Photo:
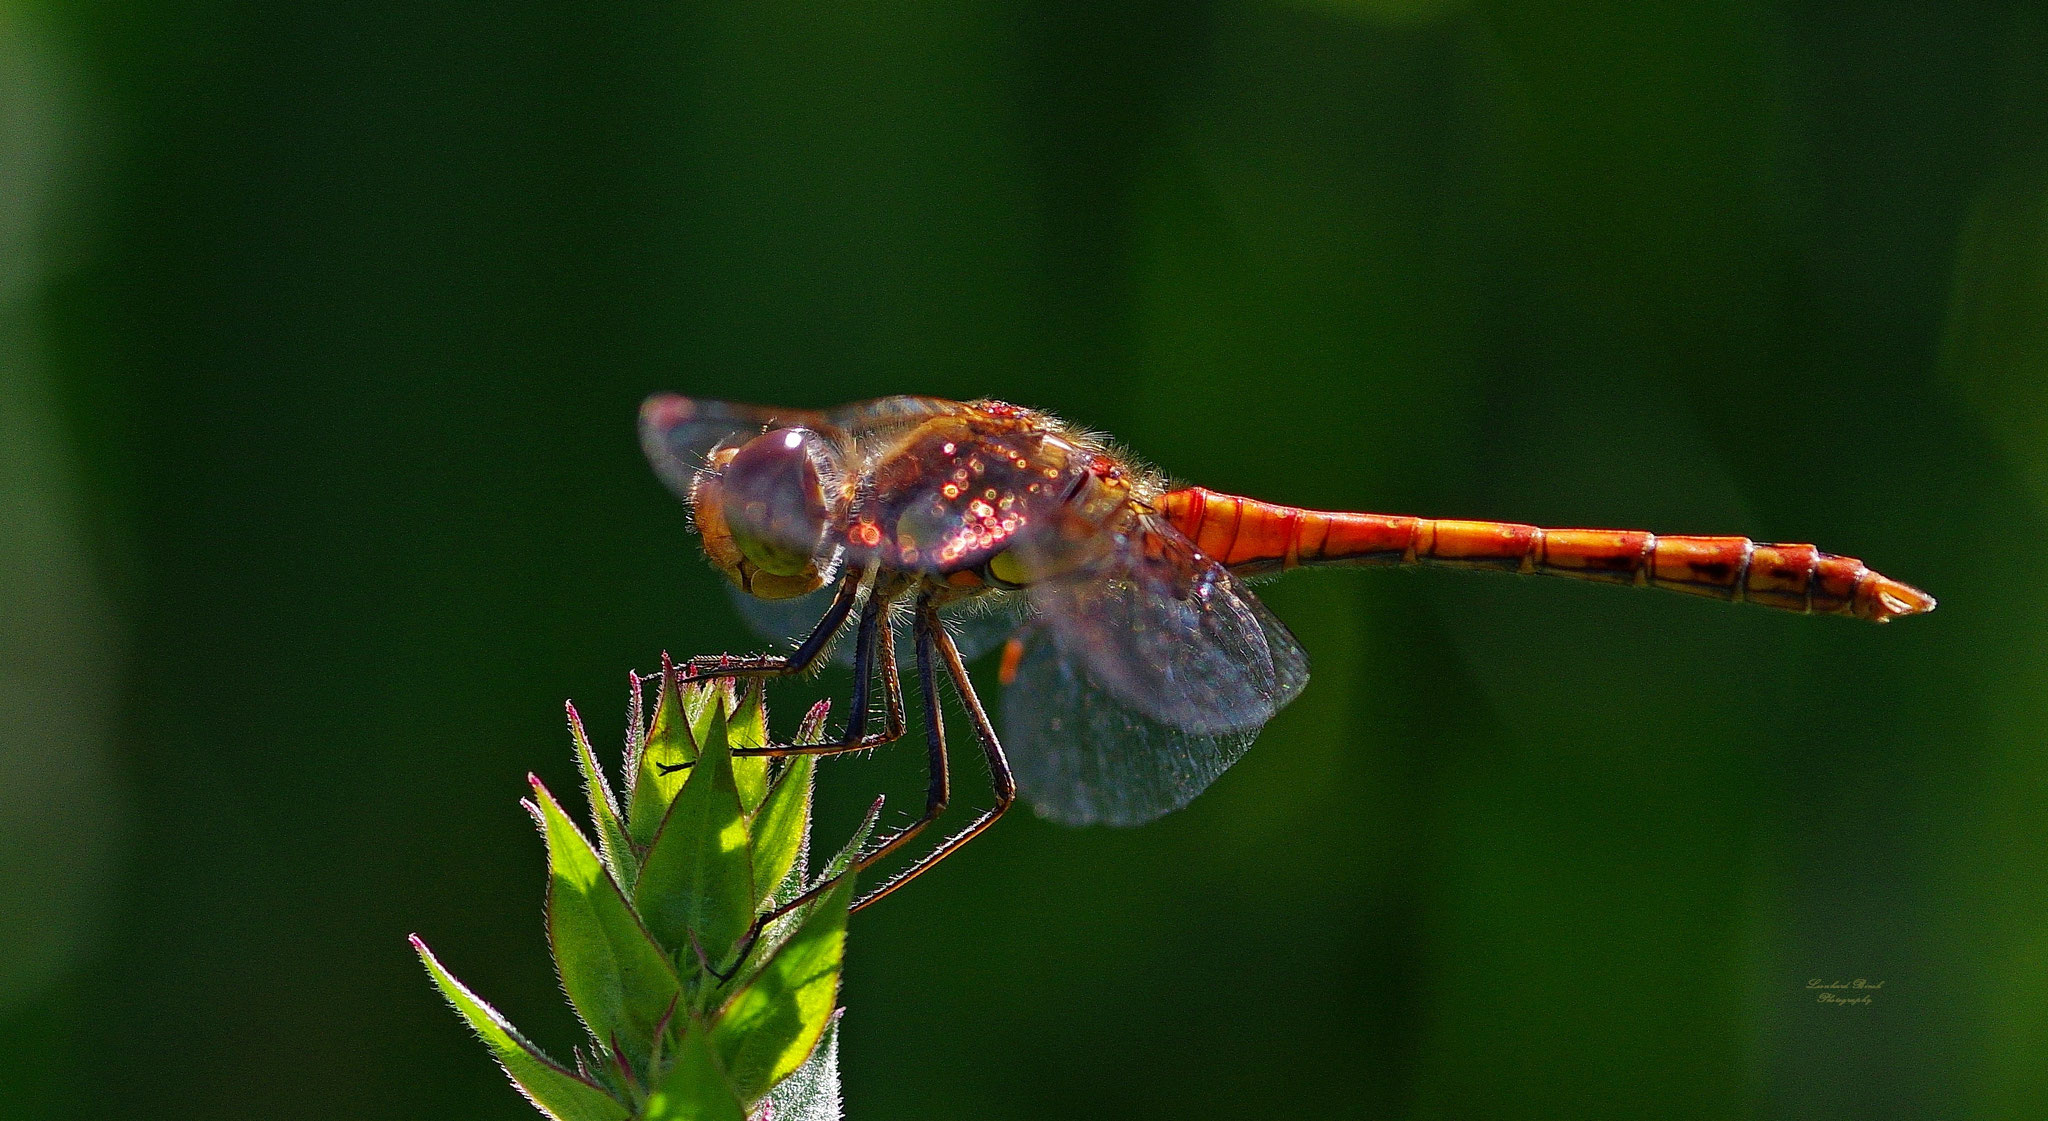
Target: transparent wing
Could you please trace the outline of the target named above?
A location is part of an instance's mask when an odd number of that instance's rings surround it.
[[[1256,729],[1208,735],[1166,725],[1126,705],[1096,683],[1078,661],[1063,656],[1051,639],[1035,629],[1026,653],[1002,699],[1003,740],[1020,792],[1041,816],[1065,825],[1138,825],[1185,806],[1244,754],[1257,735]]]
[[[828,432],[835,432],[823,411],[779,408],[659,393],[646,399],[640,411],[639,430],[643,450],[656,472],[674,493],[688,502],[694,478],[714,449],[736,437],[756,435],[771,428],[798,425]]]
[[[964,659],[971,660],[999,647],[1023,622],[1024,602],[1021,597],[981,597],[941,609],[941,615]],[[759,636],[793,645],[809,635],[823,617],[836,589],[830,586],[804,596],[785,600],[762,600],[732,586],[731,592],[737,611]],[[907,661],[914,648],[910,613],[900,611],[892,621],[899,661]],[[851,665],[854,645],[847,639],[834,645],[832,655],[835,664]]]
[[[838,588],[831,584],[803,596],[780,600],[767,600],[756,597],[738,587],[728,584],[727,590],[739,615],[758,636],[791,648],[807,637],[823,618]],[[843,665],[851,662],[851,643],[838,641],[833,648],[834,660]]]
[[[940,617],[964,660],[971,661],[999,648],[1024,624],[1028,611],[1028,603],[1022,595],[983,595],[940,609]],[[910,620],[907,615],[898,625],[898,649],[906,651],[913,650]]]
[[[1084,667],[1091,681],[1124,705],[1164,725],[1207,736],[1257,729],[1301,692],[1308,676],[1307,657],[1289,631],[1221,565],[1201,554],[1165,521],[1147,516],[1138,529],[1106,562],[1029,589],[1035,616],[1062,655]]]
[[[644,401],[639,419],[642,448],[663,481],[687,502],[695,475],[711,452],[721,445],[780,427],[802,426],[837,439],[845,452],[855,451],[853,444],[911,427],[927,418],[963,407],[945,399],[906,395],[878,398],[823,410],[777,407],[659,393]]]
[[[1042,816],[1064,823],[1138,824],[1184,806],[1240,758],[1266,722],[1302,691],[1308,676],[1307,658],[1292,634],[1221,566],[1201,555],[1170,526],[1148,520],[1112,562],[1032,589],[1028,646],[1003,700],[1004,740],[1022,791]]]
[[[966,407],[958,402],[941,398],[912,395],[895,395],[857,402],[829,409],[824,414],[827,422],[857,438],[886,434],[912,427],[930,417],[958,412]]]

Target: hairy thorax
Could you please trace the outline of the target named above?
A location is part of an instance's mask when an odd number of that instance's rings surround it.
[[[1117,459],[1039,413],[987,401],[961,414],[938,417],[918,427],[871,462],[846,535],[851,562],[870,561],[926,584],[965,590],[1018,587],[1091,563],[1113,543],[1122,522],[1132,518],[1133,479]]]

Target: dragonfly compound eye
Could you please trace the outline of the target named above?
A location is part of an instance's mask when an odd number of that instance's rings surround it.
[[[699,479],[694,500],[707,551],[713,561],[747,591],[764,598],[789,598],[817,588],[829,577],[838,551],[828,544],[828,535],[843,507],[836,451],[827,439],[808,429],[795,427],[772,430],[731,451],[714,455],[712,469]]]
[[[737,548],[762,571],[777,576],[796,576],[812,566],[829,524],[820,460],[824,441],[814,433],[798,427],[770,431],[743,446],[724,469],[725,514]]]

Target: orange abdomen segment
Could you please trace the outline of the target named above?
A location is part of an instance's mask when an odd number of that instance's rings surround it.
[[[1439,520],[1373,514],[1312,511],[1188,487],[1160,497],[1157,510],[1203,552],[1239,573],[1255,573],[1315,564],[1422,564],[1544,574],[1653,587],[1791,611],[1847,615],[1884,622],[1895,616],[1931,612],[1936,600],[1922,591],[1879,574],[1853,558],[1824,553],[1807,544],[1761,544],[1742,537],[1660,536],[1643,531],[1547,528],[1504,522]]]

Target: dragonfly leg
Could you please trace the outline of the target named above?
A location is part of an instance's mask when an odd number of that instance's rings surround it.
[[[837,738],[813,743],[772,745],[730,749],[734,757],[813,755],[824,756],[866,750],[895,742],[906,734],[900,677],[894,651],[894,636],[887,624],[888,602],[873,596],[863,611],[856,639],[853,668],[854,686],[849,705],[849,722],[845,734]],[[885,699],[885,730],[876,734],[866,733],[871,704],[872,664],[878,657],[882,671]],[[664,774],[691,767],[691,763],[657,765]]]
[[[911,839],[941,814],[949,801],[949,777],[944,738],[943,714],[933,660],[934,653],[944,660],[949,677],[966,710],[990,769],[996,802],[962,830],[852,904],[855,911],[872,904],[926,870],[982,832],[1011,807],[1016,797],[1015,781],[999,741],[968,676],[957,647],[937,619],[935,608],[928,602],[920,603],[916,623],[918,671],[925,704],[930,773],[926,810],[919,820],[895,833],[853,863],[854,871],[868,868]],[[726,971],[712,970],[722,982],[734,976],[768,925],[815,900],[838,882],[836,878],[816,883],[797,896],[758,917],[737,947],[732,964]],[[900,692],[896,720],[900,719]]]
[[[906,731],[900,671],[896,660],[893,630],[886,624],[887,604],[871,601],[861,620],[852,670],[855,683],[849,706],[849,723],[843,736],[813,743],[734,748],[731,752],[735,757],[812,755],[825,756],[871,749],[901,740]],[[884,694],[884,729],[878,733],[866,732],[871,704],[871,662],[879,662]]]
[[[916,821],[892,833],[855,861],[855,870],[864,870],[895,852],[940,816],[947,806],[950,795],[950,781],[944,731],[944,718],[934,664],[934,649],[937,644],[951,642],[937,618],[936,609],[927,601],[920,603],[915,625],[917,670],[925,707],[928,756],[928,789],[924,812]]]
[[[834,636],[842,629],[859,597],[864,573],[854,571],[844,578],[832,602],[816,627],[790,655],[715,655],[694,657],[689,660],[688,669],[677,682],[679,686],[716,678],[787,676],[807,672],[822,661]]]
[[[970,725],[982,749],[990,772],[995,804],[981,811],[967,826],[854,902],[851,909],[857,911],[880,900],[939,862],[992,825],[1015,803],[1016,783],[999,740],[973,686],[956,645],[927,607],[920,615],[921,628],[919,655],[921,682],[926,693],[933,747],[933,786],[937,810],[945,806],[945,764],[939,704],[929,658],[927,640],[944,660],[949,677],[969,716]],[[927,815],[856,864],[862,870],[937,817],[937,812],[928,805]]]

